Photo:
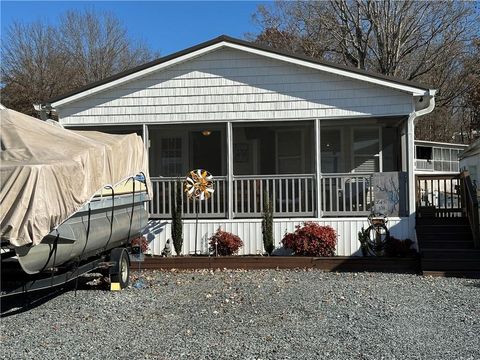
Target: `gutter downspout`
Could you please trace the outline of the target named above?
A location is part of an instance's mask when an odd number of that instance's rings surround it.
[[[408,175],[408,210],[410,222],[411,224],[415,224],[416,207],[415,186],[415,166],[414,153],[415,149],[414,140],[414,129],[415,125],[414,122],[416,118],[431,113],[435,106],[435,91],[433,90],[428,98],[429,100],[429,104],[426,108],[410,113],[407,122],[407,147],[408,159],[407,163]],[[414,226],[410,226],[410,239],[416,239]]]

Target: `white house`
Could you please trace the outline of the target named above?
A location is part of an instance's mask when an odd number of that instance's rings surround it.
[[[263,251],[260,219],[264,195],[267,191],[273,199],[275,210],[275,239],[278,244],[284,233],[305,220],[312,220],[333,226],[339,232],[337,255],[350,255],[359,252],[358,231],[367,225],[366,218],[374,205],[384,205],[394,201],[398,209],[390,215],[389,226],[394,237],[415,239],[415,160],[414,131],[415,121],[422,121],[421,116],[433,111],[435,90],[419,84],[287,53],[225,36],[221,36],[210,41],[159,59],[51,100],[46,106],[56,110],[61,124],[68,128],[94,129],[111,132],[137,132],[142,134],[149,151],[154,197],[150,205],[150,235],[156,237],[151,247],[154,254],[159,254],[170,235],[170,210],[174,182],[193,168],[207,168],[215,177],[215,196],[200,205],[198,239],[195,238],[195,206],[187,200],[184,204],[184,255],[206,250],[205,241],[219,226],[240,236],[245,244],[240,254],[256,254]],[[396,190],[382,191],[396,197],[387,199],[374,188],[382,189],[386,173]]]

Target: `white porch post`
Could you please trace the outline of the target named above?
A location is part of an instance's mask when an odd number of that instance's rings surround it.
[[[401,141],[400,139],[401,145],[401,171],[407,172],[408,170],[407,166],[408,162],[408,152],[407,135],[408,117],[403,124],[401,126]]]
[[[408,166],[408,204],[409,214],[412,215],[414,214],[416,209],[415,198],[415,184],[414,151],[414,125],[415,113],[412,113],[409,117],[407,121],[407,146],[408,158],[407,162]]]
[[[317,214],[317,218],[322,218],[321,197],[321,148],[320,125],[320,121],[317,117],[315,120],[315,154],[316,184],[316,196]]]
[[[228,193],[228,219],[233,219],[233,192],[234,188],[233,185],[233,133],[232,122],[227,122],[227,175],[228,187],[227,185]]]
[[[142,127],[142,136],[144,144],[145,149],[147,153],[147,157],[149,153],[150,142],[149,141],[149,137],[148,128],[147,124],[143,124]]]
[[[408,192],[408,196],[409,232],[410,232],[409,236],[412,240],[416,241],[415,220],[416,212],[415,185],[415,171],[414,156],[415,152],[414,141],[414,122],[416,115],[415,111],[409,115],[406,126],[407,154],[407,165],[408,187],[407,185]]]

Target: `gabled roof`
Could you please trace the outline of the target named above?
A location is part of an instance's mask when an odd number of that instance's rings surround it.
[[[225,34],[211,40],[158,59],[119,73],[101,80],[89,84],[62,95],[50,99],[45,102],[54,106],[64,104],[120,84],[146,75],[151,72],[156,71],[180,61],[186,60],[217,49],[221,47],[226,47],[233,48],[260,55],[336,74],[393,88],[419,96],[426,95],[434,95],[435,91],[430,87],[418,83],[359,69],[325,61],[321,61],[305,56],[295,54],[250,42],[230,37]]]

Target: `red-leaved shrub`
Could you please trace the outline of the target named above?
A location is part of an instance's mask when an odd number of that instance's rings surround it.
[[[232,255],[237,253],[239,249],[243,244],[242,240],[238,236],[228,232],[222,230],[219,227],[217,231],[209,240],[210,250],[211,253],[223,256],[227,256]]]
[[[337,238],[337,234],[333,228],[329,226],[322,226],[317,223],[311,222],[305,222],[303,226],[297,225],[294,233],[286,233],[282,241],[284,247],[292,250],[296,255],[305,256],[334,256]]]
[[[141,253],[144,253],[149,249],[149,245],[147,239],[144,237],[146,236],[140,236],[131,240],[131,246],[133,247],[138,246],[140,249]]]

